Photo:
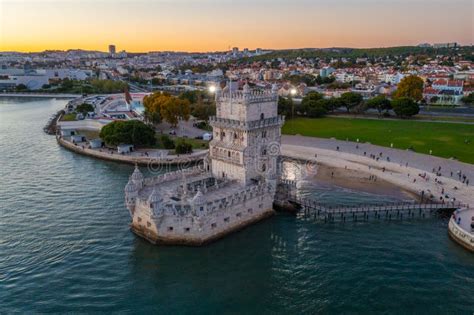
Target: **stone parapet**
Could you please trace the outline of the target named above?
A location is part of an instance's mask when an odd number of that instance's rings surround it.
[[[474,253],[474,234],[462,228],[456,221],[456,217],[453,215],[450,220],[448,226],[448,232],[451,238],[456,242],[465,248]],[[464,211],[470,211],[467,209],[463,210],[459,210],[455,212],[459,216]],[[468,216],[464,216],[464,219],[472,219]]]
[[[233,128],[242,130],[247,131],[262,128],[275,126],[279,126],[284,125],[285,117],[280,115],[279,116],[258,120],[250,121],[246,122],[237,120],[220,118],[214,116],[209,118],[209,123],[212,127],[225,128]]]

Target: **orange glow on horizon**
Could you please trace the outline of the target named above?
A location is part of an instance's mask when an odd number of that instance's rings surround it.
[[[77,49],[106,51],[109,44],[115,44],[118,51],[123,50],[134,52],[161,51],[224,51],[234,46],[251,49],[260,48],[277,49],[315,47],[381,47],[419,44],[423,42],[455,42],[472,45],[474,28],[472,12],[473,5],[471,0],[433,0],[429,4],[422,0],[334,0],[332,4],[326,1],[294,0],[243,0],[238,3],[227,0],[123,0],[119,1],[107,0],[0,0],[0,51],[33,51]]]

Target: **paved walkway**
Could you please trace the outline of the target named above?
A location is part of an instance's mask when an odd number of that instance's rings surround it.
[[[125,154],[119,154],[114,150],[110,150],[105,148],[101,149],[89,149],[87,143],[79,143],[75,145],[69,141],[62,138],[57,138],[59,144],[68,149],[81,154],[101,159],[131,164],[137,163],[144,166],[155,165],[179,165],[186,166],[190,163],[201,161],[207,154],[209,150],[197,150],[190,154],[174,155],[168,155],[168,150],[150,149],[139,149],[131,153]]]
[[[474,206],[474,186],[471,182],[468,187],[456,173],[460,171],[470,180],[474,180],[474,165],[413,152],[381,147],[369,144],[358,144],[358,149],[356,143],[329,139],[323,139],[299,136],[283,136],[281,149],[282,155],[301,159],[316,161],[329,166],[356,170],[373,175],[419,194],[423,191],[425,196],[433,195],[433,200],[454,200]],[[370,157],[372,154],[378,156],[378,160]],[[438,174],[433,173],[433,167]],[[391,161],[386,161],[388,156]]]
[[[456,212],[456,222],[458,222],[458,218],[460,218],[460,221],[458,225],[465,231],[470,233],[474,233],[474,229],[471,229],[471,226],[472,218],[474,218],[474,209],[471,209],[467,210]]]
[[[364,151],[367,157],[374,153],[377,157],[381,152],[383,156],[378,158],[385,161],[388,156],[391,162],[400,164],[404,167],[408,162],[408,166],[422,170],[428,173],[432,173],[433,169],[437,170],[441,166],[440,172],[442,176],[449,177],[459,181],[458,171],[461,171],[470,180],[470,184],[474,185],[474,165],[453,160],[451,160],[405,150],[395,149],[363,143],[358,144],[354,142],[331,139],[327,139],[299,136],[292,136],[284,135],[282,138],[282,145],[287,144],[308,147],[314,147],[319,149],[336,150],[339,146],[339,152],[352,154],[364,157]],[[462,175],[461,177],[460,184],[462,183]],[[451,171],[454,174],[451,176]]]

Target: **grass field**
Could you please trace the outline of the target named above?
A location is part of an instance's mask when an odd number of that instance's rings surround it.
[[[454,157],[461,161],[474,164],[474,124],[442,123],[407,120],[384,120],[339,118],[324,118],[318,119],[300,118],[287,121],[282,130],[282,134],[310,136],[324,138],[335,138],[341,140],[360,141],[388,147],[393,143],[394,148],[404,149],[411,148],[416,152],[428,154],[431,149],[433,155],[448,158]]]

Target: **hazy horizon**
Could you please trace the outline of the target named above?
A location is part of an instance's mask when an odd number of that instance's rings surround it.
[[[354,48],[372,48],[402,46],[414,46],[421,43],[457,42],[462,45],[472,45],[474,39],[473,2],[469,0],[336,0],[331,2],[319,0],[243,0],[236,2],[229,0],[81,0],[0,0],[0,51],[37,52],[48,50],[61,50],[76,49],[106,51],[109,44],[115,44],[118,51],[124,50],[132,52],[166,51],[199,52],[225,51],[234,46],[252,49],[259,48],[276,50],[285,49],[345,47]]]

